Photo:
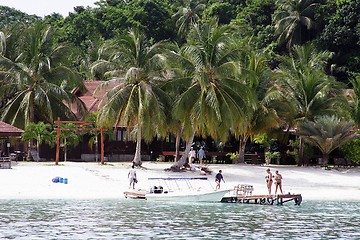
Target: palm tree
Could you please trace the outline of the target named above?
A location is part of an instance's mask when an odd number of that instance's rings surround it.
[[[355,78],[349,79],[349,80],[352,85],[353,94],[349,94],[350,100],[349,98],[349,103],[351,110],[351,117],[359,129],[360,125],[360,76],[355,76]]]
[[[313,120],[316,116],[336,114],[338,107],[346,100],[341,94],[343,86],[330,76],[326,75],[323,69],[327,60],[331,54],[327,52],[322,52],[318,53],[315,49],[313,45],[307,44],[303,46],[295,46],[291,57],[283,57],[279,68],[275,70],[276,87],[278,91],[272,95],[274,98],[277,93],[279,98],[284,104],[282,106],[286,105],[289,110],[287,114],[283,116],[288,128],[295,128],[296,125],[307,120]],[[303,143],[300,137],[300,160],[299,164],[301,164],[302,158],[302,147]]]
[[[6,42],[6,49],[0,57],[1,80],[0,99],[6,100],[6,104],[1,107],[1,120],[8,122],[18,127],[23,128],[30,122],[41,121],[52,123],[58,116],[64,119],[75,119],[75,116],[69,107],[74,100],[79,109],[84,112],[85,106],[70,91],[76,87],[82,86],[82,82],[78,75],[69,67],[71,63],[68,59],[71,54],[71,49],[63,45],[55,45],[52,38],[52,32],[51,27],[37,23],[31,26],[23,28],[16,28],[5,36],[10,40]],[[12,34],[18,35],[18,30],[22,33],[18,39],[14,40]]]
[[[272,128],[278,128],[280,124],[280,120],[274,108],[270,106],[271,101],[270,96],[273,90],[269,85],[271,84],[270,80],[271,74],[270,68],[268,66],[268,60],[264,53],[253,51],[248,45],[244,49],[244,53],[241,62],[241,77],[243,81],[252,91],[255,96],[255,108],[249,110],[247,113],[233,129],[234,135],[239,137],[239,162],[244,164],[245,147],[249,138],[252,138],[257,135],[260,135]]]
[[[163,43],[157,43],[149,47],[144,35],[136,30],[130,30],[128,35],[120,38],[117,41],[119,48],[118,53],[123,62],[123,69],[127,69],[123,77],[116,77],[102,84],[99,89],[113,86],[113,88],[107,92],[99,105],[104,105],[99,112],[97,119],[99,126],[112,127],[116,127],[120,124],[133,129],[133,133],[136,134],[136,150],[133,162],[137,165],[141,165],[141,139],[151,141],[155,135],[164,136],[167,130],[163,127],[167,117],[166,112],[167,106],[169,99],[167,95],[163,90],[159,88],[159,84],[164,80],[160,66],[161,59],[158,53]]]
[[[343,88],[343,85],[339,83],[333,78],[327,75],[324,70],[326,62],[330,58],[331,54],[326,51],[322,52],[318,52],[312,44],[307,44],[303,46],[295,46],[290,57],[281,57],[282,61],[279,68],[275,70],[276,86],[282,96],[282,100],[289,102],[297,111],[294,119],[298,121],[305,120],[311,120],[316,116],[328,114],[337,110],[333,107],[337,104],[345,100],[340,94]]]
[[[186,87],[185,91],[181,92],[174,106],[174,116],[182,123],[183,135],[187,140],[187,144],[185,152],[183,156],[173,167],[179,167],[184,164],[195,134],[203,136],[211,136],[217,139],[228,140],[230,129],[244,116],[248,108],[253,107],[253,99],[252,94],[248,87],[240,81],[237,61],[239,56],[239,50],[236,43],[229,33],[229,28],[226,26],[220,26],[214,20],[201,26],[196,24],[190,33],[189,33],[186,44],[181,47],[178,52],[172,51],[170,54],[171,62],[177,63],[178,68],[173,71],[177,73],[172,84],[181,84]]]
[[[328,165],[329,154],[335,149],[343,145],[352,140],[356,137],[356,131],[354,122],[350,121],[343,120],[333,115],[331,116],[322,116],[317,118],[313,121],[306,121],[299,124],[297,134],[303,137],[306,141],[315,146],[319,148],[323,154],[323,165]]]
[[[26,127],[23,133],[22,134],[22,141],[29,141],[29,149],[32,150],[34,146],[31,146],[32,140],[36,140],[36,154],[39,155],[40,145],[44,142],[52,146],[53,146],[55,142],[52,133],[51,135],[52,125],[47,123],[47,124],[42,122],[34,123],[30,122]]]
[[[74,147],[79,144],[81,138],[78,132],[75,131],[76,127],[75,125],[71,123],[66,123],[68,124],[62,124],[61,127],[67,130],[62,130],[60,134],[60,145],[63,146],[64,150],[64,160],[66,163],[67,159],[67,155],[68,149],[70,147]],[[57,138],[56,137],[57,132],[55,129],[53,132],[53,139]],[[72,129],[74,130],[69,130]]]
[[[309,34],[305,37],[301,36],[305,33],[308,33],[312,30],[316,28],[316,23],[315,19],[316,9],[319,5],[319,0],[279,0],[275,3],[278,7],[274,15],[275,29],[275,33],[277,36],[279,45],[286,43],[289,51],[293,45],[301,44],[309,39]]]
[[[206,5],[202,3],[201,4],[199,0],[185,0],[184,5],[179,8],[177,12],[173,17],[176,19],[176,25],[178,28],[178,36],[185,38],[193,25],[198,23],[199,19],[200,19],[199,14],[205,9]]]

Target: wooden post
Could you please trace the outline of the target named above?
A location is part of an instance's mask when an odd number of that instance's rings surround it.
[[[104,162],[104,139],[103,128],[100,128],[100,132],[101,144],[101,163],[103,166]]]
[[[61,132],[60,127],[60,117],[58,117],[57,122],[57,128],[56,143],[56,156],[55,165],[58,165],[59,160],[60,148],[60,130]]]

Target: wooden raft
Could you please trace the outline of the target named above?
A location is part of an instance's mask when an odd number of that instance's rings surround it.
[[[256,204],[267,205],[282,205],[287,202],[294,201],[296,205],[300,205],[302,201],[302,197],[301,194],[280,194],[278,195],[254,195],[240,196],[236,196],[224,197],[221,202],[232,203]]]
[[[287,202],[294,201],[296,205],[300,205],[302,201],[302,197],[301,194],[289,194],[291,193],[286,194],[272,195],[252,195],[252,192],[254,189],[252,185],[244,184],[240,184],[236,186],[235,185],[232,195],[224,197],[221,202],[234,203],[254,204],[269,205],[274,205],[274,203],[277,205],[282,205]]]

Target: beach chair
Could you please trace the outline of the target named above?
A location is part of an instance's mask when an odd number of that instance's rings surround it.
[[[343,158],[334,158],[334,166],[341,167],[347,167],[348,165],[347,161]]]

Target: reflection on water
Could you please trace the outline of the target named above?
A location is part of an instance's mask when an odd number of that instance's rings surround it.
[[[142,200],[8,200],[0,200],[0,239],[327,239],[360,239],[360,202],[326,202],[304,201],[301,206],[295,206],[290,203],[283,206],[270,206],[221,203],[202,204],[176,203],[156,203]]]

